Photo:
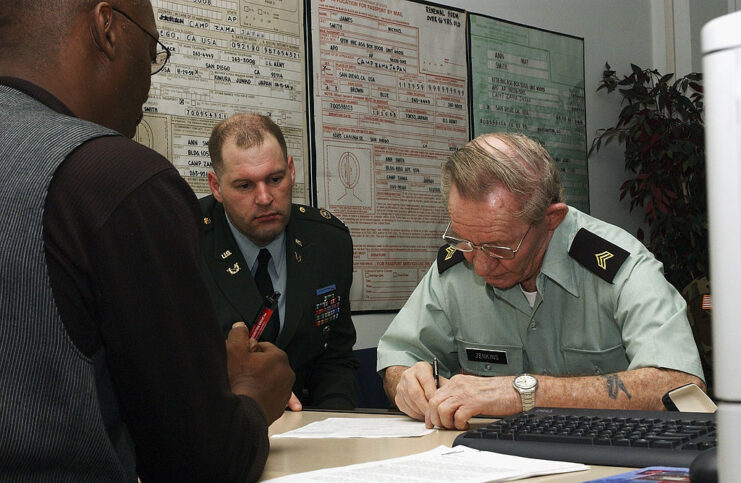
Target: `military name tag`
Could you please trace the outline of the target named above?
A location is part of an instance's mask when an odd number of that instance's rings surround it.
[[[507,356],[506,351],[478,349],[472,348],[466,348],[466,356],[469,361],[499,364],[507,364]]]

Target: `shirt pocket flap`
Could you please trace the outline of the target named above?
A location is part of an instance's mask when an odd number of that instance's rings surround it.
[[[523,372],[523,352],[521,347],[506,345],[488,345],[456,339],[459,363],[464,373],[482,376],[496,376],[518,374]]]
[[[566,347],[562,348],[565,364],[569,375],[573,376],[577,376],[601,374],[608,374],[623,371],[627,369],[629,363],[623,345],[617,345],[606,349],[590,350]]]

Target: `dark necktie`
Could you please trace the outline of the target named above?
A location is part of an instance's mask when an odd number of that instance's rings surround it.
[[[263,300],[268,296],[272,295],[274,291],[271,279],[268,270],[268,263],[271,257],[270,252],[264,248],[260,250],[258,257],[258,267],[255,276],[255,281]],[[278,334],[280,325],[278,308],[276,308],[271,318],[267,324],[260,339],[261,341],[275,342]]]

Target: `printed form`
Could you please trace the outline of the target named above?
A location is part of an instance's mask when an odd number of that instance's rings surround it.
[[[237,113],[256,113],[269,115],[281,128],[296,167],[296,183],[293,193],[294,202],[309,203],[308,142],[306,123],[306,93],[303,1],[298,0],[152,0],[160,39],[173,53],[165,69],[153,77],[149,99],[144,106],[145,114],[135,139],[157,151],[170,160],[199,197],[210,193],[206,177],[211,165],[208,148],[208,141],[213,125]]]
[[[466,17],[462,11],[400,0],[318,0],[311,5],[316,155],[317,203],[333,212],[349,226],[354,242],[354,281],[350,296],[353,310],[399,309],[435,259],[448,218],[441,193],[440,167],[449,155],[468,141],[469,127],[467,102]]]
[[[451,447],[439,446],[438,448],[419,454],[397,458],[301,473],[267,480],[274,483],[339,482],[345,483],[378,482],[390,483],[397,482],[437,482],[446,483],[455,482],[478,483],[498,481],[508,481],[535,476],[586,470],[590,467],[581,464],[526,458],[482,451],[462,446]]]

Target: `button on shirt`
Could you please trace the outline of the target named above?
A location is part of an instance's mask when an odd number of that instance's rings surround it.
[[[285,230],[270,243],[264,247],[259,247],[239,231],[232,223],[227,215],[226,217],[229,227],[244,258],[254,278],[258,265],[258,256],[261,248],[265,248],[271,253],[271,258],[268,264],[268,272],[271,278],[273,289],[280,293],[278,307],[280,319],[280,328],[283,329],[285,318],[285,302],[286,298],[285,294],[287,283],[287,269],[285,239]]]

